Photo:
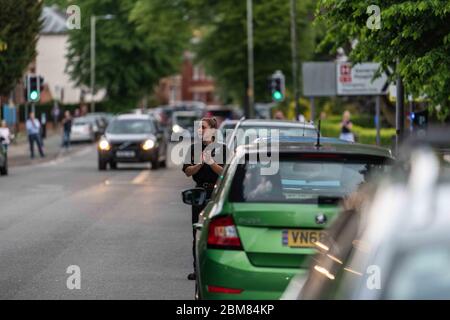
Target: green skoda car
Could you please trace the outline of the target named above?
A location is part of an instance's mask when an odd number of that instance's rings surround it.
[[[339,203],[344,197],[357,189],[375,171],[384,171],[392,158],[390,150],[373,146],[345,143],[323,143],[319,146],[310,142],[279,142],[278,160],[268,164],[261,155],[268,154],[268,145],[253,145],[239,147],[230,163],[225,166],[223,175],[219,179],[211,199],[200,216],[199,222],[193,226],[196,231],[196,299],[279,299],[293,276],[308,270],[310,260],[330,224],[339,212]],[[183,201],[188,204],[202,205],[207,199],[204,190],[198,188],[183,191]],[[270,165],[278,166],[267,176]]]

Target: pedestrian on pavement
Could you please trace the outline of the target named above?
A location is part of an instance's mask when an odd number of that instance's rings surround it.
[[[197,187],[206,189],[207,194],[207,199],[210,199],[216,182],[219,176],[222,172],[226,161],[226,145],[216,142],[216,133],[218,125],[216,118],[202,118],[197,132],[202,142],[195,142],[191,145],[190,152],[187,156],[182,170],[187,177],[192,177]],[[192,206],[192,224],[198,223],[199,215],[206,205],[202,206]],[[189,280],[196,280],[195,267],[195,231],[193,231],[193,246],[194,268],[194,272],[188,275]]]
[[[4,138],[2,143],[6,151],[7,151],[9,145],[13,136],[11,133],[9,128],[5,120],[2,120],[1,122],[0,133],[0,137]]]
[[[82,117],[81,116],[81,112],[79,108],[76,108],[74,112],[74,118]]]
[[[280,110],[279,110],[275,112],[274,119],[279,120],[284,120],[286,119],[283,112]]]
[[[355,142],[355,138],[353,133],[352,131],[353,125],[351,121],[351,115],[350,113],[347,109],[343,114],[343,116],[341,124],[341,130],[340,139],[343,140],[351,142]]]
[[[68,150],[70,146],[70,139],[72,124],[72,119],[70,111],[66,110],[64,114],[64,117],[62,121],[63,129],[63,134],[62,147]]]
[[[42,146],[41,138],[40,133],[40,125],[39,121],[35,118],[35,116],[34,112],[30,112],[28,120],[26,122],[26,126],[28,137],[30,148],[30,155],[33,160],[34,156],[34,144],[36,143],[39,153],[41,157],[45,157]]]

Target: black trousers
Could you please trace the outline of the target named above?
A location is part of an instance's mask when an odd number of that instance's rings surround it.
[[[197,223],[199,220],[199,215],[204,208],[206,206],[200,206],[202,207],[196,206],[192,206],[192,224]],[[193,229],[193,244],[192,248],[193,256],[193,263],[194,271],[196,270],[195,263],[196,250],[195,249],[196,245],[196,241],[195,237],[196,235],[196,231],[197,230]]]

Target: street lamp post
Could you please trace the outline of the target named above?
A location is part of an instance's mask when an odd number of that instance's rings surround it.
[[[95,70],[96,48],[96,23],[97,19],[102,20],[110,20],[114,18],[114,16],[109,14],[108,15],[98,16],[92,15],[90,19],[91,26],[90,47],[90,78],[91,100],[91,112],[95,112]]]
[[[292,60],[292,71],[294,92],[296,120],[298,120],[300,113],[299,101],[298,78],[298,56],[297,39],[296,16],[296,0],[291,0],[291,4],[290,8],[291,13],[290,18],[291,16],[291,38]]]
[[[252,119],[254,112],[254,55],[253,32],[253,0],[247,0],[247,32],[248,66],[248,88],[247,92],[248,102],[248,108],[246,116]]]

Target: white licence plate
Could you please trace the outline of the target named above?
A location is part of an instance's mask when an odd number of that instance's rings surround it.
[[[126,158],[130,158],[135,157],[135,152],[133,151],[117,151],[116,154],[117,157]]]

